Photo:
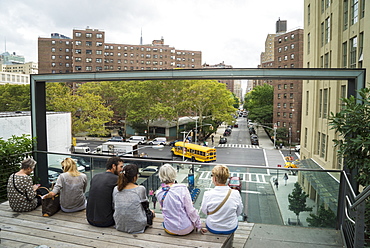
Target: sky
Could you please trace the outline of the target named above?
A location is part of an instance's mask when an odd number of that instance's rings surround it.
[[[72,29],[84,29],[88,27],[105,31],[105,42],[120,44],[140,45],[140,37],[142,31],[143,44],[150,44],[154,40],[164,39],[164,43],[176,49],[202,51],[202,63],[215,64],[223,62],[236,68],[256,68],[260,60],[260,55],[264,50],[265,41],[268,34],[275,33],[275,27],[277,19],[287,20],[287,31],[303,27],[303,7],[304,0],[98,0],[0,0],[0,53],[7,52],[25,56],[26,61],[38,62],[37,51],[37,41],[38,37],[50,38],[50,33],[59,33],[72,38]]]

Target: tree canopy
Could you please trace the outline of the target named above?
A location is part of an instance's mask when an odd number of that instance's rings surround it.
[[[4,85],[0,85],[0,111],[29,111],[30,109],[30,89],[29,85],[20,85],[6,84]]]
[[[273,119],[273,86],[265,83],[261,86],[257,86],[251,91],[246,94],[244,104],[244,108],[248,110],[248,118],[260,123],[272,123]]]

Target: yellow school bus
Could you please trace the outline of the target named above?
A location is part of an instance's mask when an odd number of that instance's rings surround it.
[[[207,147],[189,143],[180,142],[176,142],[174,146],[171,150],[172,154],[176,156],[183,156],[190,159],[194,162],[196,161],[201,162],[212,162],[216,161],[216,149],[214,148]]]

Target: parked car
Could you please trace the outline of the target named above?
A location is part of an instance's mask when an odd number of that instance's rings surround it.
[[[238,128],[238,123],[235,123],[234,126],[236,128]]]
[[[83,157],[75,156],[71,156],[71,158],[75,160],[77,164],[77,166],[81,166],[85,167],[85,170],[88,171],[91,169],[90,166],[90,162],[86,157],[86,159]]]
[[[167,143],[167,139],[164,137],[156,137],[158,138],[154,138],[151,142],[150,140],[149,145],[161,145],[165,146]]]
[[[107,140],[110,142],[124,142],[127,140],[123,137],[119,136],[114,136],[109,139]]]
[[[235,189],[239,191],[240,193],[241,189],[241,185],[242,187],[240,177],[230,177],[228,182],[228,186],[232,189]]]
[[[139,145],[144,144],[148,143],[147,142],[147,140],[146,136],[131,136],[128,141],[131,143],[138,143]]]
[[[295,147],[295,151],[298,152],[300,152],[300,145],[296,145]]]
[[[158,167],[156,166],[149,166],[145,168],[139,168],[139,172],[140,176],[150,176],[158,172]]]
[[[227,142],[227,138],[225,137],[221,137],[219,141],[219,144],[226,144]]]
[[[259,145],[258,138],[259,137],[255,134],[252,134],[250,140],[251,138],[251,144],[254,145]]]

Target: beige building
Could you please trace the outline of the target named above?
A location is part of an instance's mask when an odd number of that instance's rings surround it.
[[[29,84],[30,82],[30,78],[29,74],[14,73],[8,72],[0,72],[0,85],[3,84]]]
[[[0,72],[18,73],[25,74],[38,74],[38,63],[34,62],[26,62],[28,63],[20,64],[0,64]]]
[[[365,5],[366,0],[346,0],[342,1],[322,0],[304,0],[304,28],[305,32],[304,45],[304,67],[311,68],[365,68],[370,65],[370,41],[369,37],[370,23],[370,1]],[[303,81],[302,96],[301,154],[301,159],[311,158],[315,161],[322,167],[326,169],[338,169],[342,168],[342,160],[337,158],[337,153],[332,140],[339,137],[330,128],[328,119],[331,112],[335,113],[340,111],[341,103],[340,98],[346,96],[347,88],[347,82],[322,80]],[[367,86],[369,86],[370,75],[368,73],[366,79]]]
[[[72,38],[56,33],[52,33],[50,38],[38,38],[38,53],[39,73],[60,73],[83,72],[110,71],[141,70],[189,69],[197,69],[201,68],[201,51],[179,50],[164,44],[164,39],[158,40],[154,40],[151,44],[141,45],[105,43],[105,32],[100,30],[88,28],[84,30],[73,30],[73,34]]]

